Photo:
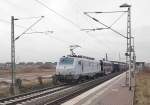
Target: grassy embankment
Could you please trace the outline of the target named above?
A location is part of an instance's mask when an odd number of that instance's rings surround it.
[[[136,75],[136,83],[135,92],[134,105],[150,105],[150,68],[149,70],[145,70],[140,72]]]

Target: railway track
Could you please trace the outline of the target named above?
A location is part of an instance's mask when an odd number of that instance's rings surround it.
[[[9,97],[1,99],[0,100],[0,105],[15,105],[22,102],[29,100],[32,98],[35,98],[43,95],[52,93],[65,88],[69,86],[67,85],[63,84],[65,85],[58,85],[54,87],[50,87],[42,89],[41,89],[34,91],[22,94],[21,94],[14,96]]]
[[[48,100],[50,101],[44,104],[45,105],[59,105],[64,102],[65,102],[70,99],[73,98],[86,91],[104,82],[122,73],[123,72],[117,72],[119,73],[114,73],[110,75],[102,77],[99,78],[88,82],[82,84],[78,87],[77,85],[76,88],[77,89],[72,90],[69,92],[60,97],[57,97],[57,98],[53,100]]]
[[[70,86],[70,85],[56,87],[56,88],[47,89],[42,91],[37,92],[33,92],[33,93],[14,97],[12,98],[8,98],[0,100],[0,105],[59,105],[64,102],[71,98],[72,98],[92,88],[98,85],[103,82],[108,80],[120,74],[122,72],[117,72],[119,73],[114,73],[107,76],[100,77],[96,79],[88,81],[89,82],[86,82],[75,85]]]

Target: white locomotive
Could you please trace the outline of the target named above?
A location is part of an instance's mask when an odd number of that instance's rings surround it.
[[[96,60],[94,58],[83,56],[78,56],[72,51],[76,48],[81,46],[75,45],[71,45],[70,47],[71,55],[61,57],[58,63],[57,64],[56,69],[56,73],[53,77],[54,82],[58,81],[63,82],[70,82],[79,81],[83,79],[95,78],[96,77],[104,75],[107,75],[111,73],[127,70],[127,66],[128,67],[126,63],[114,61]]]
[[[62,57],[57,64],[56,69],[56,73],[55,77],[58,81],[65,82],[70,82],[79,80],[85,78],[91,78],[102,75],[112,73],[113,69],[112,67],[112,63],[109,61],[98,61],[93,58],[83,56],[69,55],[65,57],[65,56]]]

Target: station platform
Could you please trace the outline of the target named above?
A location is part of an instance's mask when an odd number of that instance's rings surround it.
[[[123,73],[101,84],[96,87],[91,89],[76,97],[72,99],[71,99],[66,102],[60,105],[132,105],[133,101],[134,91],[134,79],[132,79],[132,88],[133,89],[129,90],[129,87],[125,85],[126,73],[126,72]]]

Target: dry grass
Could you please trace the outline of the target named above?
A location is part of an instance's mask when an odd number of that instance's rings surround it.
[[[35,77],[40,76],[51,75],[55,74],[55,69],[32,69],[34,70],[30,69],[27,69],[23,70],[16,70],[16,76],[22,77],[23,76],[37,76]],[[11,70],[0,70],[0,78],[11,78]]]
[[[4,89],[0,89],[0,98],[2,98],[10,96],[9,88],[2,88]]]
[[[48,78],[50,76],[54,74],[55,74],[55,69],[35,69],[33,70],[29,69],[26,69],[22,70],[16,70],[16,76],[17,78],[22,80],[22,88],[20,90],[21,94],[23,92],[31,91],[33,90],[42,88],[48,86],[52,85],[52,83],[50,82],[52,82],[50,78]],[[0,80],[0,98],[8,96],[10,96],[10,92],[9,87],[10,89],[10,84],[11,83],[7,82],[11,80],[11,70],[0,70],[0,78],[3,78],[3,80]],[[48,77],[47,78],[43,78],[42,81],[42,86],[39,82],[38,77],[42,77],[44,76]]]
[[[134,101],[135,105],[150,105],[150,70],[145,70],[141,72],[136,75],[136,82],[135,93],[135,97]]]
[[[26,79],[22,80],[22,84],[20,88],[18,88],[19,90],[18,89],[19,93],[17,94],[22,93],[29,92],[35,90],[50,86],[53,86],[52,79],[48,78],[46,78],[42,79],[42,83],[41,85],[38,79],[39,78],[34,78],[36,79],[28,80],[24,80]],[[2,98],[6,97],[11,96],[10,89],[10,84],[9,84],[6,82],[0,82],[0,98]]]

